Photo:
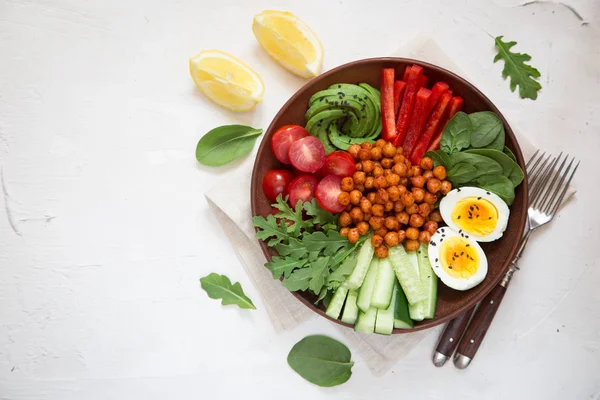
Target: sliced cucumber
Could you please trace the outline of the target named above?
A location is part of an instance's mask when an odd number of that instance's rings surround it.
[[[359,309],[364,312],[367,312],[370,307],[376,282],[380,267],[380,260],[376,258],[372,259],[372,260],[365,278],[362,285],[359,290],[357,304]]]
[[[387,309],[378,309],[376,319],[375,332],[381,334],[389,335],[392,333],[394,326],[394,316],[395,300],[396,292],[397,291],[393,290],[394,286],[395,279],[394,278],[392,289],[392,297],[389,305]]]
[[[380,260],[378,273],[375,286],[371,300],[371,305],[381,309],[387,309],[390,305],[393,293],[394,285],[396,278],[391,262],[386,258]]]
[[[401,329],[408,329],[413,328],[414,324],[410,317],[409,312],[409,305],[406,297],[401,287],[398,282],[395,283],[394,314],[394,327]]]
[[[425,310],[424,306],[426,300],[423,300],[413,304],[409,304],[409,314],[411,319],[415,321],[422,321],[425,317]]]
[[[426,297],[426,291],[420,280],[419,269],[416,252],[406,252],[402,246],[395,246],[390,248],[388,257],[392,265],[394,271],[410,304],[414,304],[425,299]]]
[[[421,282],[425,288],[427,296],[422,305],[424,318],[429,319],[434,318],[436,307],[437,299],[438,279],[431,266],[428,255],[428,245],[423,243],[422,243],[419,250],[417,252]]]
[[[358,290],[362,285],[370,265],[371,261],[373,257],[374,250],[370,240],[366,239],[358,253],[358,259],[357,264],[352,273],[346,280],[345,285],[350,289],[354,290]]]
[[[348,288],[343,285],[341,285],[335,292],[326,310],[326,315],[334,319],[338,319],[348,292]]]
[[[357,303],[358,292],[351,289],[348,293],[342,315],[341,321],[345,323],[351,324],[355,324],[358,316],[359,310]]]
[[[377,309],[374,307],[370,307],[366,313],[360,312],[355,326],[355,331],[361,333],[373,333],[375,328],[376,319],[377,313]]]

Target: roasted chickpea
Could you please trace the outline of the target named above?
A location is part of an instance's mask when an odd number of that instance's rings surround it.
[[[362,162],[357,162],[355,165],[356,170],[358,171],[362,171],[363,169],[363,167]]]
[[[358,190],[355,189],[350,192],[350,203],[354,205],[358,205],[362,197],[362,193]]]
[[[419,209],[418,214],[423,217],[428,217],[431,211],[432,207],[427,203],[422,203],[419,205]]]
[[[433,160],[429,157],[423,157],[420,161],[419,166],[424,170],[428,171],[433,169]]]
[[[376,193],[374,192],[369,192],[367,195],[367,199],[372,203],[374,203],[376,198]]]
[[[341,182],[341,188],[343,191],[350,192],[355,189],[354,188],[354,179],[351,177],[344,177]],[[356,171],[353,176],[357,176],[358,174],[362,174],[363,180],[364,183],[364,172],[358,171]],[[355,182],[358,183],[363,183],[361,182]]]
[[[403,243],[406,238],[406,234],[404,230],[400,230],[396,233],[398,234],[398,239],[399,243]]]
[[[408,185],[409,180],[408,179],[407,177],[401,177],[400,181],[400,185],[404,185],[404,186]]]
[[[400,180],[400,176],[396,174],[392,173],[390,173],[386,178],[387,181],[389,186],[394,186],[399,184]]]
[[[395,164],[402,163],[404,163],[405,159],[405,157],[401,154],[397,153],[393,158]]]
[[[375,165],[372,161],[368,160],[362,162],[363,168],[363,173],[364,171],[367,175],[368,174],[372,173],[375,166]]]
[[[401,200],[405,207],[409,206],[413,204],[415,200],[413,194],[409,192],[407,192],[401,196]]]
[[[399,200],[394,202],[394,212],[397,213],[398,213],[404,210],[405,207],[404,207],[403,203]]]
[[[345,227],[349,226],[352,222],[352,219],[349,213],[345,211],[343,211],[338,218],[338,224],[339,222],[340,226]]]
[[[363,212],[364,213],[370,212],[371,210],[372,205],[371,201],[366,198],[362,198],[360,201],[359,206],[360,204],[360,208]]]
[[[396,218],[400,224],[405,225],[406,225],[409,223],[409,219],[410,217],[407,212],[404,211],[396,214]]]
[[[439,165],[433,169],[434,176],[438,179],[440,180],[444,180],[446,177],[446,169],[444,166],[440,165]]]
[[[423,217],[421,215],[417,214],[412,214],[409,221],[409,225],[416,228],[423,226],[424,222],[425,222]]]
[[[355,243],[359,240],[360,236],[359,232],[357,228],[351,228],[348,233],[347,237],[349,242],[354,244]]]
[[[396,147],[391,143],[387,142],[382,149],[382,153],[384,157],[391,158],[392,158],[396,155],[397,151]]]
[[[385,218],[384,223],[385,226],[388,230],[393,231],[397,231],[399,228],[399,224],[398,220],[394,217],[393,216],[389,216]]]
[[[408,176],[411,177],[421,176],[423,172],[423,170],[418,166],[413,165],[410,168]]]
[[[398,146],[397,149],[397,154],[403,155],[403,150],[402,146]]]
[[[414,240],[410,239],[412,240],[407,240],[404,244],[406,250],[409,251],[415,251],[419,249],[420,245],[418,240]]]
[[[433,172],[429,170],[428,171],[424,171],[422,176],[427,180],[434,178]]]
[[[439,224],[439,222],[440,224],[443,220],[439,211],[435,210],[436,211],[431,212],[429,216],[429,219]]]
[[[386,178],[383,176],[379,176],[374,179],[374,185],[373,187],[377,189],[384,188],[384,189],[388,187],[388,184]]]
[[[368,177],[366,177],[364,184],[365,188],[369,189],[373,188],[374,178],[370,176]]]
[[[384,240],[385,244],[392,247],[398,245],[399,243],[398,233],[396,232],[389,232],[384,236]]]
[[[361,148],[360,145],[356,144],[352,144],[354,145],[349,146],[348,150],[347,150],[350,155],[354,158],[358,158],[358,154]]]
[[[366,179],[366,173],[363,171],[357,171],[353,174],[352,179],[354,184],[364,184]],[[342,186],[344,183],[344,179],[348,179],[347,178],[343,178],[342,182]]]
[[[393,210],[394,208],[394,202],[390,201],[387,201],[384,206],[384,208],[385,212],[389,212]]]
[[[372,213],[370,212],[366,212],[368,213],[364,213],[364,221],[369,221],[372,216]]]
[[[419,236],[418,240],[423,243],[428,243],[431,239],[431,233],[427,231],[421,231],[419,235]]]
[[[436,203],[437,199],[437,195],[434,194],[429,192],[426,192],[423,201],[424,199],[424,202],[430,205],[434,205]]]
[[[447,180],[445,180],[441,182],[441,192],[444,196],[445,195],[452,190],[452,183]]]
[[[361,144],[361,148],[367,150],[369,150],[370,151],[372,147],[372,144],[368,142],[364,142]]]
[[[428,232],[432,235],[435,234],[435,233],[438,228],[438,223],[434,221],[430,220],[431,221],[428,221],[424,224],[423,229]]]
[[[361,161],[365,161],[370,159],[370,150],[362,149],[360,149],[358,153],[358,157]]]
[[[393,159],[391,158],[384,158],[381,160],[381,164],[383,168],[387,168],[388,169],[393,167],[394,163]]]
[[[348,192],[341,192],[338,196],[338,201],[342,206],[346,206],[350,204],[350,196]]]
[[[383,242],[383,237],[380,236],[375,234],[371,238],[371,244],[375,247],[381,246]]]
[[[421,175],[417,176],[415,176],[411,178],[410,178],[412,186],[415,187],[419,188],[423,188],[426,182],[425,178]]]
[[[384,169],[384,173],[383,176],[387,178],[389,175],[393,174],[392,170],[390,169]]]
[[[360,235],[365,235],[369,230],[369,225],[367,222],[363,221],[357,223],[356,228],[357,228]]]
[[[357,223],[363,220],[364,218],[364,214],[360,208],[359,207],[355,207],[350,211],[350,215],[354,223]]]
[[[380,166],[375,166],[372,172],[373,177],[378,177],[383,176],[383,172],[384,172],[382,167]]]
[[[408,170],[407,166],[403,163],[397,163],[392,167],[392,171],[397,175],[402,178],[407,176]]]
[[[344,227],[340,229],[340,235],[345,236],[343,237],[347,237],[348,233],[350,229],[351,228],[345,227]]]
[[[395,201],[399,200],[400,196],[400,194],[399,190],[397,186],[391,185],[393,186],[388,187],[387,190],[388,195],[390,200],[395,202]]]
[[[373,204],[371,208],[371,212],[374,216],[378,217],[382,217],[384,214],[384,206],[380,204]]]
[[[365,191],[365,187],[364,184],[355,184],[355,189],[361,192],[361,193]]]
[[[382,148],[383,148],[386,143],[387,142],[383,139],[378,139],[375,144],[375,146],[381,149]]]
[[[385,204],[388,200],[389,202],[389,195],[386,189],[379,189],[377,190],[377,194],[381,199],[381,203],[379,204]]]
[[[441,185],[442,185],[440,180],[436,178],[434,178],[427,181],[427,190],[430,192],[435,194],[441,190]]]
[[[407,190],[406,186],[401,184],[401,185],[398,186],[398,188],[400,195],[401,196],[407,192]]]
[[[373,147],[371,150],[371,159],[374,160],[380,160],[382,157],[382,152],[381,148],[377,147]]]
[[[352,204],[348,204],[350,205],[346,206],[346,211],[349,212],[352,210],[353,206]]]
[[[405,211],[410,215],[417,214],[419,210],[419,206],[415,203],[405,207]]]
[[[375,248],[374,253],[375,256],[380,259],[388,257],[388,249],[385,245],[381,245],[381,246]]]
[[[425,192],[422,188],[417,187],[413,187],[411,191],[414,197],[415,201],[415,202],[420,203],[424,200]]]
[[[383,237],[387,234],[388,230],[384,227],[381,228],[374,231],[375,234],[381,237]]]
[[[371,227],[375,230],[379,229],[383,227],[384,219],[383,217],[379,216],[373,216],[368,221]]]
[[[406,229],[406,238],[410,240],[414,240],[418,239],[419,234],[419,230],[418,229],[413,227],[410,227]]]

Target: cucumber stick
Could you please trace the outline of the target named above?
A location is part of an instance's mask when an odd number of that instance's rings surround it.
[[[395,278],[392,282],[392,297],[389,305],[387,309],[378,309],[377,314],[375,328],[375,333],[389,335],[392,333],[394,326],[394,318],[395,300],[396,292],[394,289]]]
[[[335,292],[326,310],[326,315],[334,319],[338,319],[348,292],[348,288],[343,285],[341,285]]]
[[[357,303],[358,292],[351,289],[348,293],[341,320],[342,322],[350,324],[355,324],[358,316],[359,310]]]
[[[370,240],[365,240],[358,253],[357,264],[350,276],[346,280],[345,284],[349,289],[354,290],[358,290],[362,285],[372,260],[374,251],[373,247]]]
[[[358,293],[358,298],[357,302],[358,308],[362,311],[366,313],[370,308],[373,295],[376,283],[380,268],[381,261],[376,258],[372,260],[370,266]]]
[[[370,307],[366,313],[360,311],[355,327],[355,331],[361,333],[372,333],[374,332],[377,314],[377,309],[374,307]]]
[[[429,319],[434,318],[436,308],[437,300],[438,279],[431,266],[428,255],[428,244],[421,243],[419,251],[417,252],[421,282],[424,285],[427,295],[426,299],[422,303],[424,318]]]
[[[390,261],[386,258],[380,260],[379,265],[379,269],[371,301],[371,305],[383,310],[387,309],[390,305],[392,298],[394,286],[396,279],[394,271],[390,262]]]
[[[406,297],[400,285],[396,282],[395,286],[394,311],[394,327],[401,329],[408,329],[413,328],[414,324],[409,314],[409,305]]]
[[[425,299],[427,294],[424,285],[421,283],[416,252],[406,252],[403,246],[395,246],[390,248],[388,257],[392,265],[394,271],[410,304],[414,304]]]

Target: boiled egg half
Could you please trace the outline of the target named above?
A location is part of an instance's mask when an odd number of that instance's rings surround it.
[[[438,229],[432,237],[428,247],[428,254],[431,265],[434,272],[444,284],[454,289],[462,291],[470,289],[482,282],[487,275],[488,265],[485,254],[477,242],[469,238],[464,234],[460,234],[447,227],[443,227]]]
[[[480,188],[474,187],[461,187],[451,191],[441,200],[439,208],[442,217],[445,223],[456,232],[461,233],[465,233],[469,238],[479,242],[488,242],[496,240],[502,237],[503,233],[506,229],[510,213],[508,206],[500,197],[495,194]]]

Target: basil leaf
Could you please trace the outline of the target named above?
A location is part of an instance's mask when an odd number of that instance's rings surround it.
[[[450,155],[453,153],[469,147],[470,146],[471,136],[473,129],[472,123],[468,115],[463,112],[458,112],[452,117],[444,127],[440,144],[440,149]]]
[[[213,129],[207,133],[199,140],[196,150],[196,158],[202,164],[209,166],[220,166],[228,163],[250,153],[255,143],[258,136],[263,133],[262,129],[256,129],[248,126],[238,125],[225,125]]]
[[[474,181],[474,186],[476,186],[494,193],[498,195],[504,201],[510,206],[514,200],[515,196],[514,189],[512,182],[506,177],[502,175],[485,175],[480,177]]]
[[[475,148],[481,148],[490,145],[501,133],[504,137],[504,127],[502,122],[498,116],[494,113],[489,111],[485,111],[468,114],[473,126],[473,131],[471,135],[471,146]]]
[[[452,163],[449,156],[444,151],[440,150],[435,150],[437,151],[429,151],[424,155],[427,157],[433,158],[432,159],[434,163],[434,167],[441,165],[447,168],[447,169],[451,167]]]
[[[332,387],[346,382],[350,377],[352,373],[351,369],[354,363],[351,359],[351,352],[345,345],[329,337],[321,335],[313,335],[303,339],[294,345],[287,357],[287,361],[291,368],[302,377],[313,384],[324,387]]]
[[[474,167],[476,171],[473,176],[470,180],[482,175],[495,174],[502,174],[502,169],[501,165],[492,159],[484,156],[467,152],[459,152],[461,153],[456,153],[451,156],[452,163],[455,165],[459,163],[466,163]],[[447,174],[450,176],[450,173]]]
[[[508,178],[512,183],[513,187],[517,187],[524,179],[524,174],[520,166],[507,155],[500,151],[492,149],[471,149],[466,151],[466,153],[478,154],[489,158],[497,162],[502,168],[502,175]]]
[[[211,299],[222,299],[221,305],[227,305],[234,304],[243,309],[256,309],[256,308],[250,299],[245,294],[239,282],[232,284],[228,276],[212,273],[207,276],[200,279],[201,286],[206,292]]]
[[[473,166],[467,163],[459,163],[454,165],[451,169],[447,171],[447,177],[454,186],[458,186],[460,184],[466,183],[474,179],[477,175],[477,169]]]
[[[514,161],[515,161],[516,163],[517,159],[515,155],[508,147],[504,146],[503,152],[508,156]]]

